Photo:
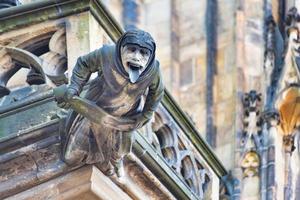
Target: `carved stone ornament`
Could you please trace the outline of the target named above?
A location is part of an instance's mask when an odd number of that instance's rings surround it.
[[[266,122],[268,126],[269,127],[274,127],[280,124],[280,117],[278,111],[274,109],[270,110],[266,110],[262,113],[262,117],[265,123]]]
[[[260,161],[259,157],[257,153],[253,151],[250,151],[245,154],[241,163],[241,167],[243,168],[243,176],[245,177],[249,177],[258,176],[258,170],[260,165]]]
[[[14,80],[14,75],[16,75],[18,71],[25,69],[28,71],[26,81],[30,85],[38,85],[46,83],[49,87],[54,87],[69,82],[64,74],[67,68],[67,60],[65,40],[65,28],[61,28],[41,34],[34,32],[34,38],[29,34],[11,41],[4,41],[0,45],[0,98],[10,94],[10,87],[7,85],[9,81],[12,82],[13,87],[22,87],[26,86],[26,82],[20,84],[20,80]]]
[[[286,18],[286,30],[287,36],[285,39],[285,47],[284,64],[280,82],[279,91],[282,91],[287,88],[294,84],[299,84],[300,82],[299,75],[300,75],[299,71],[300,67],[300,57],[299,52],[300,42],[299,25],[300,17],[298,13],[297,8],[293,7],[288,12]]]
[[[296,147],[294,145],[294,135],[287,135],[289,136],[284,136],[283,139],[283,144],[285,152],[290,153],[290,154],[294,151]]]
[[[275,29],[276,25],[272,16],[270,16],[267,18],[266,25],[266,32],[267,30],[266,37],[266,49],[264,55],[264,64],[265,74],[265,78],[269,86],[271,84],[272,76],[272,75],[275,65]]]
[[[251,90],[249,93],[245,93],[244,100],[243,99],[244,111],[244,129],[242,139],[242,145],[244,148],[244,150],[248,150],[252,148],[256,148],[261,145],[260,144],[260,140],[259,139],[261,131],[261,125],[260,106],[261,96],[260,92],[259,95],[255,90]]]
[[[201,156],[197,155],[194,150],[193,152],[192,146],[184,136],[180,128],[172,118],[162,106],[159,106],[154,116],[154,119],[152,123],[147,126],[152,126],[147,130],[151,133],[147,135],[147,139],[165,160],[170,167],[174,169],[177,173],[185,182],[194,193],[198,195],[201,199],[206,197],[207,194],[209,197],[209,190],[212,188],[211,173],[208,168],[204,164],[202,159],[201,161]]]
[[[84,163],[92,164],[97,163],[102,170],[111,175],[116,172],[118,176],[122,176],[123,170],[123,159],[131,150],[135,130],[141,127],[150,120],[159,103],[163,96],[164,87],[163,86],[158,62],[155,58],[155,43],[149,33],[139,30],[132,30],[123,34],[116,44],[110,46],[106,45],[84,56],[79,57],[73,71],[70,83],[62,98],[58,99],[59,106],[64,107],[71,106],[74,111],[69,114],[63,131],[66,135],[64,144],[63,155],[64,161],[70,165],[76,165]],[[88,81],[92,72],[98,72],[98,77],[91,81],[85,95],[84,100],[77,96],[81,93],[83,87]]]
[[[280,93],[277,95],[276,106],[280,114],[280,119],[281,123],[280,125],[281,133],[285,136],[294,135],[295,130],[299,125],[300,103],[299,105],[300,91],[300,86],[299,88],[300,81],[299,76],[300,78],[300,55],[299,57],[300,39],[299,29],[300,21],[300,16],[298,13],[297,8],[293,7],[288,11],[286,19],[286,29],[287,33],[286,46],[286,54],[285,54],[283,71],[281,79],[281,84],[279,89]]]
[[[260,196],[259,184],[260,185],[259,171],[260,163],[259,155],[254,151],[249,151],[244,155],[242,160],[241,165],[243,172],[243,179],[241,193],[241,199],[248,199],[246,198],[253,199],[258,199],[256,198]]]
[[[281,97],[277,104],[278,109],[280,114],[280,122],[281,120],[280,126],[281,132],[284,136],[293,135],[294,135],[295,131],[296,128],[299,127],[300,123],[299,119],[300,115],[300,88],[297,86],[291,86],[282,92],[280,97]]]
[[[287,34],[290,35],[290,34],[293,30],[297,30],[298,32],[299,27],[298,23],[300,22],[300,16],[296,7],[292,7],[292,9],[291,7],[287,13],[286,20],[285,18],[286,28]]]

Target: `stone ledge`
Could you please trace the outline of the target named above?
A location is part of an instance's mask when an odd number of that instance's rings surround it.
[[[87,199],[91,200],[106,199],[117,199],[128,200],[133,199],[121,189],[107,177],[97,168],[91,165],[89,166],[85,166],[81,168],[59,177],[34,187],[28,190],[7,198],[7,200],[18,199],[67,199],[78,200]]]

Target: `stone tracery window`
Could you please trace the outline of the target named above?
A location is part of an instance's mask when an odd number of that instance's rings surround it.
[[[64,73],[67,69],[66,41],[65,32],[65,27],[60,28],[54,28],[44,32],[39,30],[35,32],[17,36],[5,41],[0,41],[1,47],[0,53],[3,55],[0,60],[0,66],[2,69],[0,73],[1,85],[1,97],[7,95],[10,89],[18,87],[25,87],[29,85],[39,85],[45,83],[51,87],[68,82]],[[19,81],[23,79],[23,82]]]
[[[161,110],[155,113],[154,121],[152,123],[151,129],[152,133],[151,137],[147,140],[151,140],[152,144],[156,149],[159,148],[158,152],[162,155],[168,165],[177,172],[177,173],[193,192],[198,195],[202,198],[204,194],[209,188],[211,182],[210,173],[201,163],[198,158],[193,152],[189,144],[185,143],[181,137],[182,131],[171,119],[166,113]]]

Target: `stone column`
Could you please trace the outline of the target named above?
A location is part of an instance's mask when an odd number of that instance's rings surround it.
[[[284,175],[282,170],[284,167],[284,161],[282,151],[282,139],[281,135],[277,132],[277,126],[279,123],[279,114],[275,111],[273,111],[264,113],[264,118],[268,128],[267,129],[268,132],[267,137],[268,142],[267,145],[267,159],[266,163],[262,167],[262,173],[265,173],[264,179],[262,179],[262,185],[266,185],[266,188],[262,188],[262,200],[265,199],[271,200],[274,199],[283,199],[283,195],[284,193],[283,189],[284,181]]]
[[[261,159],[260,168],[260,194],[261,192],[260,199],[262,200],[266,200],[267,194],[267,186],[268,168],[268,150],[269,142],[268,138],[269,132],[269,126],[268,122],[264,122],[262,126],[263,144],[263,145],[260,152],[260,161]]]
[[[218,13],[218,0],[207,0],[206,17],[206,27],[207,41],[206,45],[207,49],[206,66],[207,66],[206,77],[206,140],[212,147],[216,147],[216,131],[214,119],[214,90],[213,92],[214,86],[214,80],[216,72],[217,62],[216,64],[217,54],[217,23],[213,23],[217,21]]]
[[[292,174],[291,185],[293,190],[293,194],[292,199],[300,199],[300,168],[299,170],[300,162],[300,134],[299,130],[298,130],[294,138],[294,146],[296,147],[292,155],[291,156],[291,168]]]

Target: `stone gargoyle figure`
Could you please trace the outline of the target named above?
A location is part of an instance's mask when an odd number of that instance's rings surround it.
[[[70,82],[64,95],[64,101],[58,105],[65,108],[69,101],[79,96],[83,88],[87,83],[92,73],[97,72],[98,76],[90,82],[84,98],[92,102],[104,112],[95,113],[104,119],[99,124],[74,111],[70,112],[66,120],[64,131],[66,135],[64,144],[63,155],[64,161],[69,165],[97,163],[100,168],[108,175],[116,174],[122,177],[123,169],[123,159],[131,150],[135,130],[141,127],[150,120],[154,112],[163,96],[164,88],[158,62],[155,58],[156,45],[150,34],[141,30],[134,29],[126,32],[122,35],[115,45],[106,45],[84,56],[79,57],[73,71]]]

